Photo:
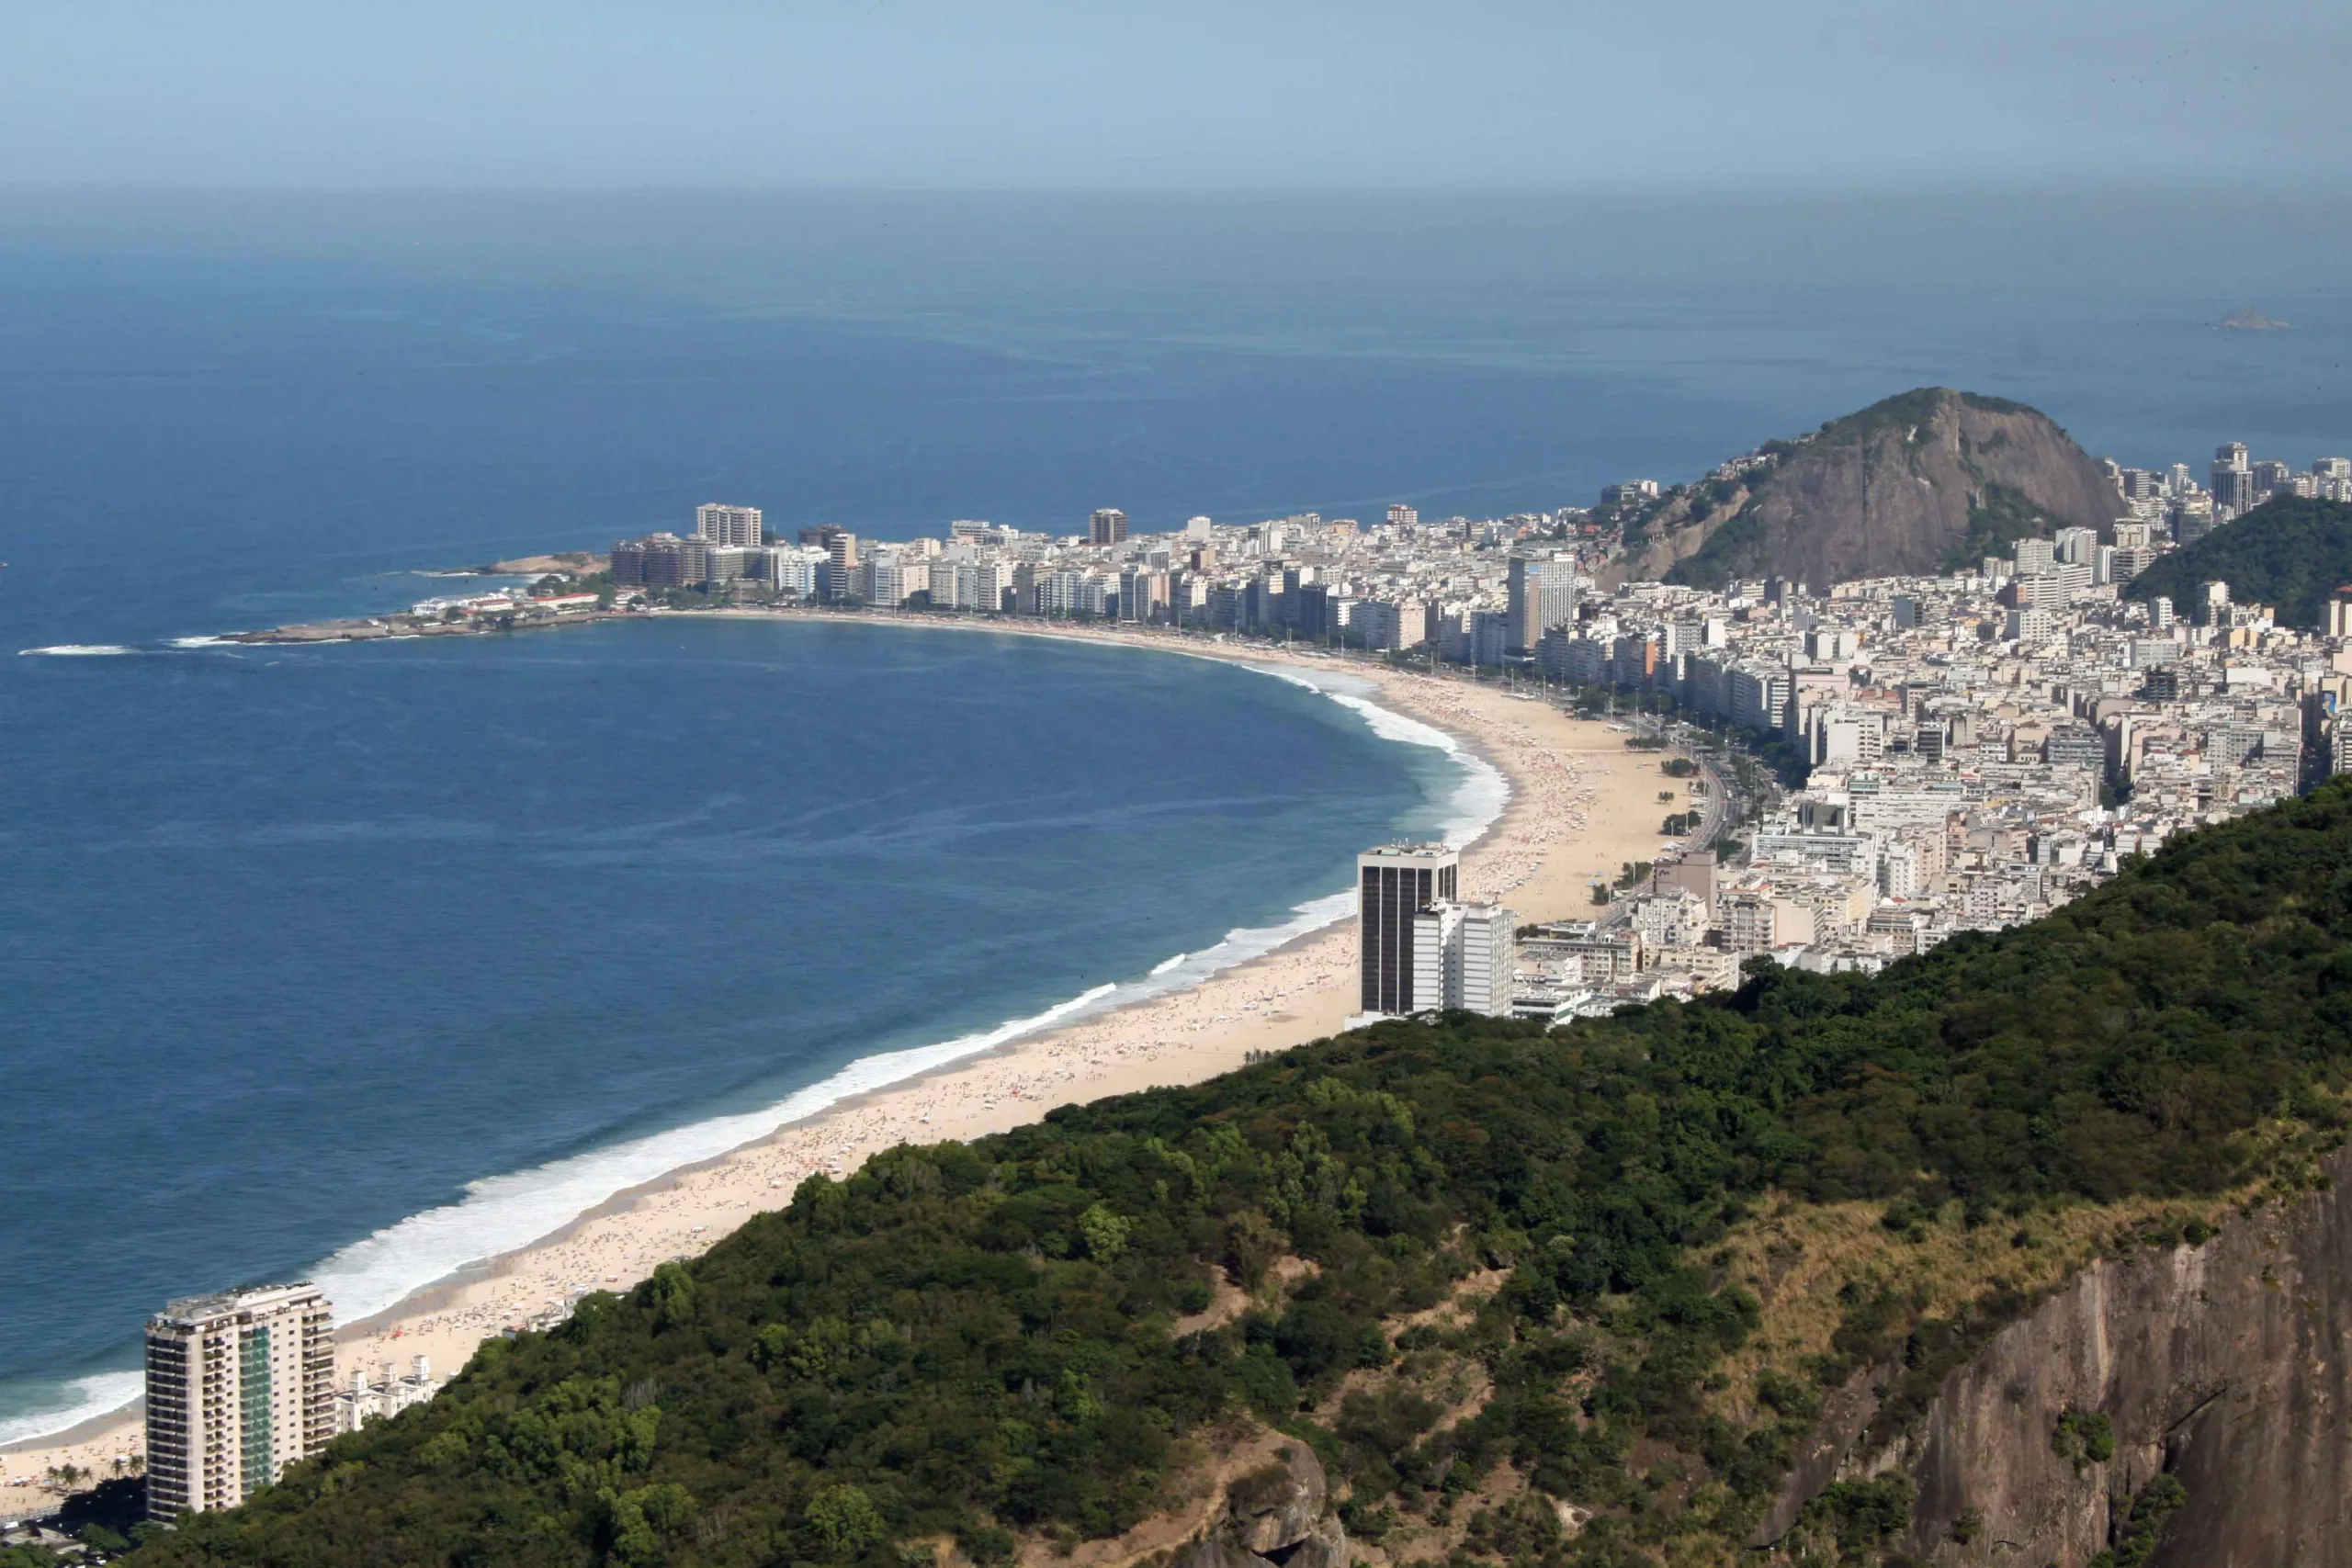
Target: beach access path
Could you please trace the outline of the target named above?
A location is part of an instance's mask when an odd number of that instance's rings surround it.
[[[1279,1050],[1338,1032],[1359,1008],[1355,921],[1350,918],[1183,989],[1036,1034],[922,1076],[843,1101],[718,1158],[619,1194],[548,1237],[491,1262],[474,1277],[429,1288],[339,1333],[339,1385],[357,1371],[406,1372],[413,1356],[428,1355],[435,1377],[455,1373],[483,1340],[562,1309],[581,1291],[628,1289],[665,1260],[699,1255],[756,1213],[786,1205],[797,1183],[815,1171],[845,1176],[875,1153],[900,1144],[977,1138],[1035,1120],[1055,1107],[1159,1087],[1195,1083],[1243,1065],[1252,1052]],[[1591,883],[1614,879],[1623,863],[1654,860],[1660,848],[1660,752],[1628,750],[1626,732],[1455,672],[1435,675],[1168,634],[908,616],[905,627],[1063,637],[1355,676],[1378,686],[1380,705],[1448,732],[1503,773],[1512,791],[1505,811],[1463,854],[1460,885],[1464,898],[1506,902],[1523,924],[1589,913]],[[66,1464],[103,1476],[143,1443],[135,1408],[0,1453],[0,1487]],[[12,1512],[28,1489],[0,1491],[0,1510]]]

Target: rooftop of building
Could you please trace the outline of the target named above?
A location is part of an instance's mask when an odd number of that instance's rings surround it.
[[[232,1314],[284,1304],[320,1292],[311,1281],[299,1280],[290,1282],[238,1286],[223,1292],[172,1300],[154,1320],[161,1324],[193,1325]]]
[[[1442,859],[1458,855],[1457,849],[1441,842],[1423,842],[1397,841],[1363,852],[1360,859],[1386,858]]]

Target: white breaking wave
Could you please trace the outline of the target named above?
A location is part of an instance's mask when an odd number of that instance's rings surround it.
[[[618,1193],[729,1152],[858,1094],[873,1091],[1056,1026],[1099,1009],[1119,987],[1105,984],[1036,1014],[942,1043],[865,1057],[760,1110],[722,1116],[514,1173],[474,1181],[461,1201],[412,1216],[334,1254],[312,1274],[345,1321],[374,1315],[414,1292],[472,1265],[520,1248],[561,1228]]]
[[[1225,969],[1261,956],[1352,914],[1354,890],[1345,887],[1295,906],[1287,919],[1271,926],[1234,929],[1211,947],[1164,960],[1137,980],[1101,986],[1033,1015],[938,1043],[868,1056],[763,1109],[718,1117],[518,1172],[475,1181],[461,1201],[410,1217],[336,1253],[313,1273],[345,1321],[373,1315],[437,1280],[537,1241],[625,1190],[759,1140],[853,1096],[882,1089],[1034,1034],[1193,986]],[[1382,739],[1442,750],[1463,770],[1463,779],[1445,803],[1447,841],[1467,843],[1498,817],[1510,793],[1502,774],[1442,730],[1281,669],[1250,665],[1327,695],[1362,716]]]
[[[138,1371],[100,1373],[79,1379],[66,1386],[71,1403],[56,1408],[0,1422],[0,1445],[61,1433],[86,1421],[117,1412],[142,1394],[144,1375]]]
[[[1463,771],[1464,776],[1447,800],[1449,813],[1442,824],[1442,841],[1460,849],[1481,836],[1500,815],[1510,800],[1510,787],[1507,777],[1485,759],[1464,749],[1453,735],[1345,693],[1325,693],[1330,699],[1363,714],[1374,732],[1385,739],[1443,750]]]
[[[867,1056],[760,1110],[725,1115],[515,1172],[472,1181],[459,1201],[413,1215],[335,1253],[311,1272],[345,1323],[375,1315],[433,1283],[548,1236],[622,1192],[755,1142],[851,1097],[886,1088],[1028,1036],[1188,987],[1350,917],[1355,907],[1351,886],[1295,905],[1288,919],[1272,926],[1234,929],[1212,947],[1163,959],[1139,980],[1100,986],[1033,1015],[937,1043]],[[1474,840],[1499,817],[1511,793],[1506,777],[1447,732],[1337,687],[1368,683],[1342,674],[1318,681],[1285,666],[1242,665],[1321,694],[1360,715],[1380,739],[1442,750],[1461,769],[1462,779],[1444,802],[1443,839],[1457,847]],[[141,1390],[141,1373],[104,1373],[76,1382],[72,1406],[0,1424],[0,1443],[52,1434],[123,1406]],[[30,652],[131,652],[130,649],[27,649]]]
[[[1289,919],[1274,926],[1234,929],[1214,945],[1196,953],[1179,954],[1151,970],[1147,979],[1117,987],[1120,994],[1111,1005],[1121,1006],[1190,987],[1223,970],[1261,956],[1347,917],[1354,910],[1354,894],[1351,888],[1295,905]]]
[[[718,1117],[518,1172],[475,1180],[459,1201],[413,1215],[335,1254],[311,1275],[328,1293],[341,1320],[356,1320],[383,1311],[417,1291],[490,1258],[520,1249],[560,1229],[618,1193],[753,1143],[855,1095],[878,1090],[1027,1037],[1194,985],[1223,969],[1250,961],[1345,917],[1353,910],[1351,890],[1302,903],[1280,925],[1235,929],[1213,947],[1162,962],[1140,980],[1099,986],[1038,1013],[939,1043],[867,1056],[760,1110]]]
[[[1500,817],[1510,797],[1510,784],[1502,773],[1443,729],[1384,707],[1354,693],[1339,688],[1341,682],[1357,686],[1368,684],[1353,677],[1323,678],[1285,667],[1255,665],[1244,666],[1317,693],[1362,716],[1376,736],[1391,742],[1419,746],[1442,751],[1462,770],[1462,778],[1447,798],[1440,834],[1446,844],[1458,849],[1475,841]]]
[[[101,657],[130,656],[155,652],[155,649],[121,645],[57,645],[19,649],[20,656],[60,657]],[[197,636],[170,638],[164,646],[176,649],[194,649],[239,646],[223,637],[215,636]]]

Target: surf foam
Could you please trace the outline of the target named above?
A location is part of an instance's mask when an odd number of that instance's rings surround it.
[[[1314,674],[1279,666],[1247,664],[1248,668],[1308,689],[1360,715],[1377,737],[1385,740],[1443,751],[1462,770],[1462,777],[1445,800],[1441,826],[1442,840],[1457,850],[1477,840],[1499,817],[1510,800],[1510,786],[1507,776],[1446,730],[1380,705],[1359,694],[1371,684],[1357,677]]]
[[[1235,928],[1211,947],[1165,959],[1139,979],[1096,987],[1040,1012],[938,1043],[865,1057],[760,1110],[718,1117],[535,1168],[473,1182],[461,1201],[410,1217],[333,1255],[314,1274],[345,1321],[374,1315],[435,1281],[543,1238],[623,1191],[757,1141],[854,1095],[877,1090],[1029,1036],[1190,987],[1349,917],[1354,891],[1348,887],[1296,904],[1286,919],[1269,926]],[[1510,786],[1498,771],[1446,732],[1340,688],[1367,684],[1343,675],[1318,681],[1281,667],[1244,665],[1314,691],[1359,714],[1381,739],[1443,751],[1462,771],[1462,779],[1443,803],[1445,840],[1459,845],[1484,832],[1508,804]]]
[[[77,1379],[63,1386],[68,1402],[61,1406],[0,1421],[0,1445],[62,1433],[85,1422],[120,1411],[143,1392],[143,1373],[137,1371],[98,1373]]]
[[[1352,886],[1295,905],[1287,919],[1265,927],[1236,927],[1210,948],[1172,955],[1135,981],[1100,986],[1035,1014],[933,1044],[866,1056],[759,1110],[712,1118],[520,1171],[472,1181],[460,1200],[409,1217],[335,1253],[311,1273],[345,1323],[373,1316],[435,1282],[539,1241],[624,1191],[755,1142],[857,1094],[881,1089],[1035,1034],[1193,986],[1350,917],[1355,906]],[[1359,693],[1375,689],[1360,678],[1243,662],[1241,667],[1314,692],[1356,713],[1382,740],[1442,751],[1462,772],[1442,807],[1443,840],[1459,848],[1484,833],[1508,805],[1510,785],[1499,771],[1441,728],[1380,705]],[[71,1407],[0,1423],[0,1442],[49,1435],[122,1406],[141,1391],[136,1372],[99,1374],[73,1384],[78,1394]]]
[[[459,1201],[415,1214],[334,1254],[311,1275],[334,1302],[338,1317],[349,1322],[376,1314],[424,1286],[548,1235],[621,1192],[749,1144],[851,1097],[884,1088],[1073,1020],[1106,1001],[1119,987],[1106,984],[1025,1018],[933,1044],[865,1057],[760,1110],[713,1118],[518,1172],[476,1180]]]

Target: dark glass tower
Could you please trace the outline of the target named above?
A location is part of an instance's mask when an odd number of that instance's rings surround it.
[[[1457,896],[1458,851],[1440,844],[1396,844],[1359,855],[1362,995],[1362,1011],[1392,1014],[1410,1013],[1419,1007],[1442,1005],[1442,997],[1416,998],[1414,962],[1414,913],[1434,901],[1453,901]]]

